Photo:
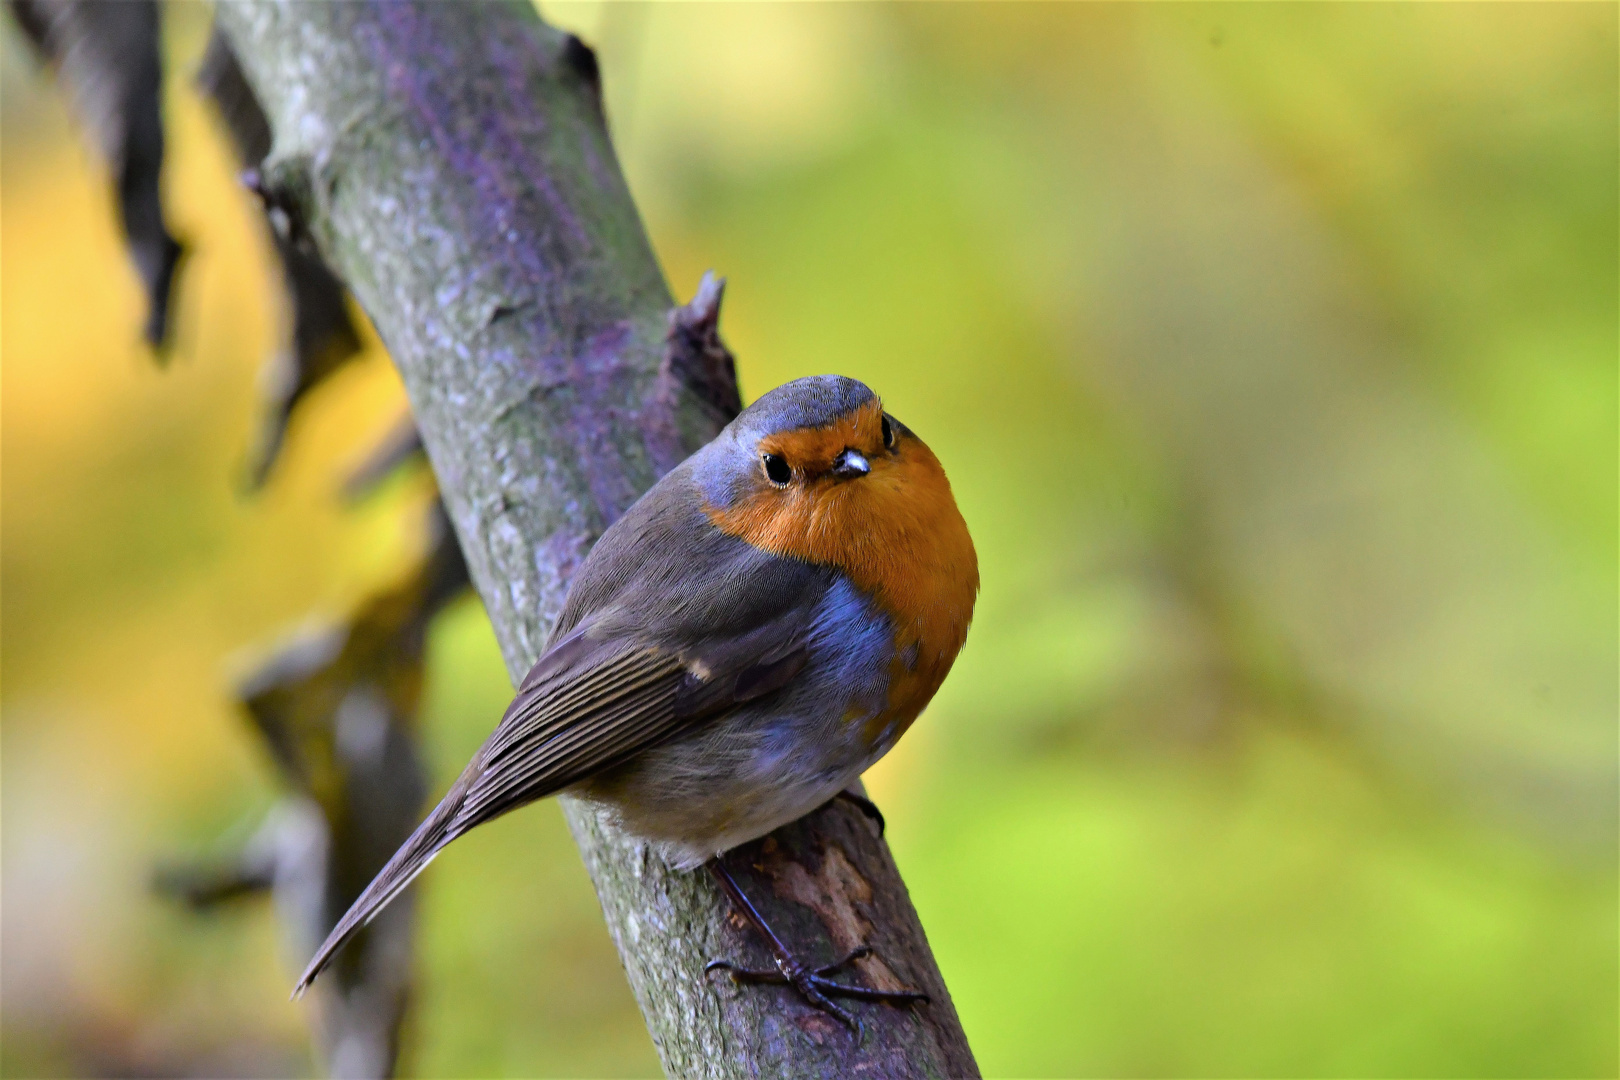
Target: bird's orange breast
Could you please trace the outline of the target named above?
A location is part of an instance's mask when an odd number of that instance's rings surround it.
[[[887,728],[895,738],[933,697],[965,640],[979,584],[976,553],[940,462],[922,441],[907,433],[892,452],[866,445],[862,433],[876,429],[863,410],[830,427],[780,433],[761,443],[761,451],[784,453],[792,463],[809,462],[810,479],[798,478],[786,488],[755,490],[727,508],[704,507],[710,520],[719,530],[779,556],[838,568],[890,616],[895,628],[895,651],[886,710],[868,721],[874,737]],[[813,476],[817,462],[828,462],[849,445],[869,453],[872,473],[851,481]]]

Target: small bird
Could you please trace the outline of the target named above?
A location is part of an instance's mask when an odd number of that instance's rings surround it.
[[[965,641],[979,585],[976,552],[936,455],[858,380],[830,375],[797,379],[759,398],[709,443],[663,477],[603,533],[577,573],[551,636],[499,724],[439,804],[338,922],[298,982],[296,994],[454,838],[517,807],[563,790],[605,807],[618,828],[649,843],[678,870],[707,865],[734,906],[769,942],[780,974],[747,972],[717,961],[743,979],[791,983],[810,1003],[857,1027],[828,994],[897,1002],[927,1000],[915,992],[887,993],[839,983],[799,962],[755,910],[718,857],[818,808],[841,793],[890,749],[936,693]]]

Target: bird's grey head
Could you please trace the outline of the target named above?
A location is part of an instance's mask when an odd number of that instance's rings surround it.
[[[822,375],[799,378],[773,389],[742,411],[710,445],[694,458],[694,477],[711,505],[725,508],[753,480],[759,467],[754,449],[762,439],[779,432],[827,427],[876,399],[876,394],[861,381],[838,375]]]
[[[785,430],[825,427],[877,398],[873,391],[860,381],[839,375],[821,375],[799,378],[773,389],[744,410],[726,430],[738,429],[754,440]]]

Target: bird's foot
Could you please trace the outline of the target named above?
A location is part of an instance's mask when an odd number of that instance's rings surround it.
[[[841,997],[900,1005],[931,1001],[926,994],[916,991],[883,991],[840,982],[830,977],[857,960],[873,954],[870,946],[859,946],[834,963],[810,969],[794,955],[768,925],[718,858],[707,864],[736,909],[764,936],[770,947],[776,969],[751,970],[725,960],[713,960],[704,967],[705,975],[717,970],[727,970],[737,983],[791,985],[808,1004],[842,1021],[860,1041],[863,1033],[859,1020],[831,999]]]
[[[862,945],[832,964],[810,969],[787,951],[775,956],[775,969],[751,970],[724,960],[714,960],[705,966],[705,975],[717,970],[727,971],[738,983],[790,985],[812,1006],[835,1017],[859,1037],[862,1033],[861,1025],[853,1015],[832,1000],[835,996],[900,1005],[930,1000],[926,994],[914,991],[882,991],[839,982],[830,977],[855,961],[871,954],[871,947]]]

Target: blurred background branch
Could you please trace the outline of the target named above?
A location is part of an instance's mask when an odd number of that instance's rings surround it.
[[[428,524],[429,552],[419,568],[366,602],[341,624],[302,631],[241,683],[237,695],[290,791],[241,851],[215,867],[170,868],[159,873],[158,886],[201,910],[251,892],[273,890],[293,956],[308,956],[419,821],[427,786],[416,742],[427,630],[432,617],[469,587],[464,560],[439,501],[433,501]],[[392,1076],[400,1050],[400,1030],[412,995],[414,972],[414,896],[406,896],[355,940],[315,995],[320,1016],[318,1034],[328,1074],[358,1078]]]

